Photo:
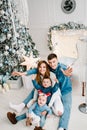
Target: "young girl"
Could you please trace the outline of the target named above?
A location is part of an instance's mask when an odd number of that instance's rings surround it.
[[[46,111],[47,111],[47,117],[51,117],[50,116],[52,113],[51,109],[47,106],[46,101],[47,103],[47,95],[43,93],[42,95],[41,92],[38,96],[38,101],[36,102],[29,108],[27,114],[26,112],[27,119],[30,118],[32,118],[32,125],[35,124],[36,124],[38,130],[39,130],[39,126],[42,130],[43,129],[45,122],[44,120],[44,124],[42,125],[40,125],[40,121],[42,117],[42,116],[41,112]]]
[[[47,97],[49,96],[45,95],[47,94],[41,93],[38,95],[38,98],[37,102],[36,102],[32,105],[30,107],[27,112],[28,113],[23,114],[21,117],[23,117],[20,119],[25,119],[26,117],[26,126],[29,126],[29,121],[28,123],[29,119],[28,121],[29,118],[32,119],[31,125],[36,125],[37,129],[38,130],[43,130],[43,128],[45,124],[46,117],[42,115],[43,110],[44,111],[47,111],[47,117],[51,117],[49,116],[53,113],[52,112],[51,108],[47,106],[46,101],[47,103]],[[19,120],[20,118],[20,116],[17,116],[13,113],[9,112],[8,111],[7,116],[9,120],[12,124],[16,124]]]

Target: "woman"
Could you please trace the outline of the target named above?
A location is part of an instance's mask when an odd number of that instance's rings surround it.
[[[39,61],[37,68],[32,69],[25,72],[13,72],[12,74],[13,76],[17,75],[18,76],[29,75],[36,74],[36,80],[38,84],[41,84],[41,82],[43,78],[43,77],[47,76],[45,77],[49,77],[54,80],[51,81],[54,81],[55,76],[51,71],[50,73],[48,65],[46,61],[42,60],[43,61]],[[33,97],[34,96],[37,94],[34,95],[34,93],[37,93],[34,88],[31,92],[23,102],[18,105],[12,104],[13,103],[8,104],[10,105],[10,109],[11,108],[18,112],[21,112],[26,106],[29,107],[28,101],[29,102]]]

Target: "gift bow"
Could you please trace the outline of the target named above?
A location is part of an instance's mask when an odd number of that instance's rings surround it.
[[[38,94],[41,95],[43,95],[47,97],[51,95],[51,93],[50,92],[46,93],[43,93],[42,90],[38,90]]]

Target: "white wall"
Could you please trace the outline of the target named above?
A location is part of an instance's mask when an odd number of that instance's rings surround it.
[[[19,19],[20,23],[26,26],[27,28],[29,25],[29,12],[28,7],[29,9],[28,5],[27,0],[14,0],[15,6],[16,4],[16,9],[18,12],[16,14],[17,18]],[[11,0],[11,1],[12,1],[13,0]]]
[[[62,0],[28,0],[29,12],[29,23],[30,33],[33,39],[36,44],[37,48],[40,52],[40,55],[45,57],[46,56],[47,56],[50,51],[49,50],[47,44],[48,44],[47,41],[47,36],[48,28],[49,30],[50,26],[57,25],[61,23],[66,23],[70,21],[76,22],[78,23],[82,23],[86,25],[87,23],[87,10],[86,8],[87,4],[87,0],[76,0],[76,8],[74,12],[70,14],[67,14],[63,13],[62,9],[61,8],[61,4]]]
[[[76,2],[76,8],[73,13],[69,14],[65,14],[62,10],[61,8],[61,4],[62,0],[28,0],[22,1],[24,0],[14,0],[17,2],[19,15],[20,16],[20,20],[24,23],[29,24],[30,34],[31,35],[33,40],[36,44],[36,46],[40,53],[40,57],[46,59],[47,56],[50,52],[48,47],[47,36],[48,31],[50,27],[51,26],[58,25],[62,23],[66,23],[70,21],[71,21],[84,24],[87,25],[87,0],[75,0]],[[78,46],[80,47],[79,50],[80,57],[78,61],[78,62],[75,63],[74,71],[76,74],[80,76],[80,80],[84,80],[84,72],[87,65],[87,58],[85,53],[87,48],[87,44],[85,48],[81,45]],[[27,1],[28,5],[28,11],[26,7],[25,8],[26,1]],[[84,51],[84,56],[82,57],[86,57],[84,59],[81,57],[83,53]],[[86,58],[86,63],[84,64],[83,60],[84,62]],[[29,21],[29,22],[26,21],[30,20]],[[27,18],[28,16],[28,20]]]

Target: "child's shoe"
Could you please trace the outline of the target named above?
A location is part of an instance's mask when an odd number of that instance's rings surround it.
[[[16,124],[17,122],[16,118],[16,114],[14,113],[9,112],[8,111],[7,116],[9,120],[12,124]]]
[[[39,126],[40,127],[36,126],[35,126],[34,130],[45,130],[43,128]]]

